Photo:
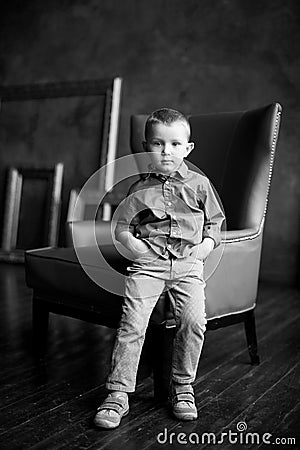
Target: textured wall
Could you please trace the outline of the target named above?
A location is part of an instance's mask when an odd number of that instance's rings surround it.
[[[52,81],[78,80],[116,76],[123,76],[124,83],[119,149],[119,155],[129,153],[129,116],[133,113],[147,112],[161,106],[175,107],[187,113],[207,112],[256,107],[275,100],[283,103],[284,113],[266,224],[261,276],[266,279],[293,283],[299,274],[300,156],[298,145],[300,133],[299,128],[299,70],[300,13],[298,0],[254,0],[250,1],[230,0],[101,0],[71,1],[45,0],[41,2],[35,1],[12,1],[1,11],[0,44],[0,84],[19,84]]]

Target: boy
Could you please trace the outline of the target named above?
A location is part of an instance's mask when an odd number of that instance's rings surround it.
[[[149,318],[161,293],[167,289],[174,309],[177,329],[172,360],[172,412],[179,420],[192,420],[197,418],[197,410],[195,404],[192,384],[194,380],[203,344],[206,325],[203,267],[203,262],[209,254],[220,242],[220,230],[224,215],[207,178],[203,175],[190,170],[183,161],[194,148],[194,143],[190,142],[190,126],[186,117],[178,111],[164,108],[152,113],[146,121],[144,150],[149,153],[152,164],[148,173],[143,175],[140,180],[132,185],[120,211],[115,233],[116,237],[133,255],[133,262],[126,280],[122,318],[118,329],[112,357],[111,370],[107,380],[106,386],[110,393],[98,410],[94,420],[95,425],[104,428],[116,428],[123,417],[129,412],[128,393],[134,392],[138,364]]]

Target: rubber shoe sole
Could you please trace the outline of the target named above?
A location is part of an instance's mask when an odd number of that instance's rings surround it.
[[[123,414],[118,417],[115,417],[116,421],[112,420],[112,418],[106,418],[101,415],[100,416],[100,412],[96,414],[95,418],[94,419],[94,424],[96,427],[108,429],[114,429],[118,427],[120,425],[122,418],[129,414],[129,407]]]
[[[187,421],[189,421],[196,420],[198,417],[197,409],[196,411],[180,411],[180,408],[173,407],[173,413],[176,418],[180,420]]]

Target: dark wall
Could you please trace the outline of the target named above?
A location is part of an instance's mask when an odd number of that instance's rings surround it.
[[[300,13],[298,0],[254,0],[250,1],[230,0],[92,0],[80,1],[48,0],[36,1],[12,1],[1,10],[0,45],[0,84],[22,84],[40,82],[92,79],[119,75],[124,78],[121,127],[118,154],[122,155],[129,152],[129,118],[132,113],[148,112],[160,106],[168,106],[180,109],[186,114],[251,108],[278,100],[284,107],[281,136],[276,159],[265,232],[261,275],[263,279],[294,283],[299,273],[300,202],[300,180],[299,124],[300,34]]]

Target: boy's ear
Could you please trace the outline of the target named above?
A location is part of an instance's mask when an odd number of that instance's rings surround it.
[[[145,141],[142,142],[143,149],[146,153],[148,150],[147,146],[147,142]]]
[[[194,148],[194,142],[188,142],[186,149],[186,156],[188,156]]]

